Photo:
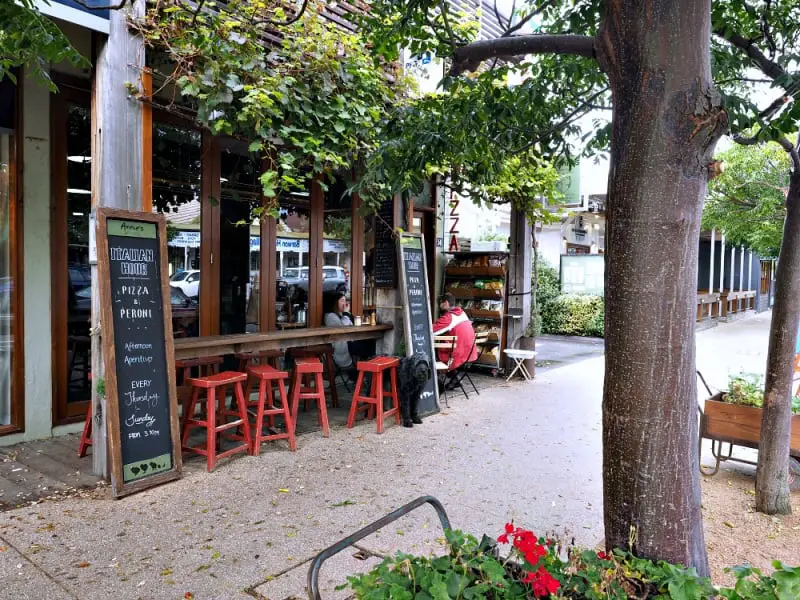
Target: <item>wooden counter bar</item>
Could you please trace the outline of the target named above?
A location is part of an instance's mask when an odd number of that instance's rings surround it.
[[[329,327],[294,329],[264,333],[242,334],[174,339],[175,359],[186,359],[228,355],[243,352],[251,352],[269,350],[285,350],[292,347],[307,346],[343,341],[354,341],[372,339],[380,339],[386,331],[390,331],[393,327],[389,324],[379,324],[373,326],[369,325],[337,328]]]

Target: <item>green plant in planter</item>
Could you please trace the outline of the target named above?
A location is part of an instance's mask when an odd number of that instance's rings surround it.
[[[741,373],[729,377],[728,391],[725,395],[725,402],[734,404],[759,408],[763,407],[764,392],[763,377],[757,374],[749,373]],[[792,400],[792,412],[795,414],[800,414],[800,397],[795,396]]]

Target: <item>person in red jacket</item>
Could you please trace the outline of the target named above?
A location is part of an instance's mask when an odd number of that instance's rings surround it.
[[[444,335],[449,336],[456,336],[457,340],[453,352],[453,359],[448,372],[451,373],[466,362],[477,360],[478,350],[474,343],[475,333],[472,325],[468,317],[462,308],[456,305],[455,298],[451,293],[445,293],[440,300],[440,316],[433,326],[433,332],[434,336]],[[439,361],[447,363],[450,359],[450,352],[446,350],[439,350],[438,355]]]

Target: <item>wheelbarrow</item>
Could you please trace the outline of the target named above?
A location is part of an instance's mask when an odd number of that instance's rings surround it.
[[[762,414],[762,410],[756,407],[739,405],[723,402],[724,392],[713,393],[702,374],[697,370],[697,375],[708,392],[708,397],[705,403],[705,410],[698,405],[700,428],[698,444],[698,460],[701,461],[702,443],[703,439],[711,440],[711,448],[715,463],[713,468],[704,467],[701,462],[699,466],[702,475],[714,476],[719,470],[721,463],[729,461],[753,466],[757,466],[756,462],[735,456],[733,452],[735,447],[748,448],[758,450],[759,446]],[[790,456],[800,460],[800,415],[794,415],[792,421],[790,448]]]
[[[442,527],[445,531],[451,529],[450,521],[442,504],[435,498],[431,496],[422,496],[397,509],[389,514],[367,525],[361,529],[336,543],[321,552],[313,559],[309,568],[307,579],[307,589],[310,600],[321,600],[318,580],[321,567],[325,561],[345,550],[364,538],[374,533],[418,508],[429,503],[436,511]]]

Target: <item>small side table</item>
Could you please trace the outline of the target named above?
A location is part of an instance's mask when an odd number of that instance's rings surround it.
[[[537,353],[532,350],[511,349],[507,349],[503,352],[510,358],[515,361],[515,366],[510,375],[508,376],[507,381],[511,380],[518,370],[526,381],[532,381],[533,378],[524,363],[525,360],[534,359]]]

